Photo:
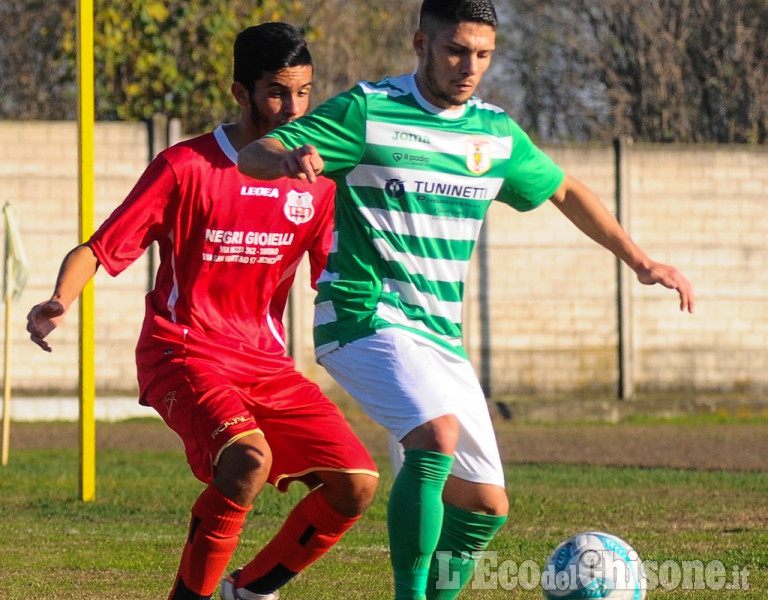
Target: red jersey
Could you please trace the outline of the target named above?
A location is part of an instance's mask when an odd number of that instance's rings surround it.
[[[204,361],[237,383],[258,383],[294,364],[286,354],[282,317],[295,271],[305,251],[309,252],[313,287],[325,263],[332,239],[334,183],[322,177],[314,184],[286,178],[270,181],[259,181],[240,173],[236,166],[237,154],[220,126],[215,131],[168,148],[153,160],[126,199],[100,227],[88,242],[99,261],[110,275],[116,276],[140,256],[154,240],[159,243],[160,261],[154,288],[147,294],[145,319],[136,350],[139,384],[143,394],[147,385],[168,370],[170,363]]]

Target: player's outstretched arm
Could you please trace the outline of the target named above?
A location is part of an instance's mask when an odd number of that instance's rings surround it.
[[[88,244],[83,244],[70,251],[64,259],[60,268],[54,292],[50,299],[33,306],[27,317],[27,330],[30,335],[30,339],[48,353],[52,350],[45,338],[60,324],[73,301],[77,298],[88,281],[93,277],[98,267],[98,261]]]
[[[285,176],[296,179],[307,180],[314,183],[324,167],[324,162],[313,145],[305,145],[289,151],[278,139],[266,137],[255,141],[243,148],[238,154],[238,167],[241,172],[254,178],[270,180]]]
[[[596,195],[585,185],[567,174],[562,184],[550,199],[566,217],[588,236],[612,252],[634,270],[640,282],[647,285],[659,284],[677,291],[680,299],[680,310],[693,313],[695,302],[695,297],[691,283],[674,267],[651,260],[629,237],[618,222]]]

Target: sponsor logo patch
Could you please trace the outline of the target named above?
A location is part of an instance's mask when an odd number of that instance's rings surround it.
[[[313,202],[313,196],[308,192],[298,192],[292,189],[287,195],[286,202],[284,206],[284,213],[288,220],[298,225],[306,223],[312,219],[315,213]]]
[[[420,165],[429,164],[430,160],[428,156],[416,154],[396,152],[392,154],[393,160],[397,163],[403,163],[413,165]]]
[[[395,131],[392,137],[393,141],[403,141],[413,143],[418,143],[428,145],[432,144],[431,143],[429,136],[419,132],[403,131]]]
[[[277,188],[269,187],[265,187],[247,186],[243,185],[240,192],[242,196],[246,196],[267,197],[275,198],[279,197],[279,191]]]
[[[482,174],[488,171],[491,167],[491,147],[489,139],[478,137],[470,137],[467,141],[467,150],[466,163],[469,171],[477,175]]]
[[[399,198],[403,196],[405,192],[405,188],[404,181],[397,179],[389,179],[385,185],[384,190],[387,195],[392,198]]]

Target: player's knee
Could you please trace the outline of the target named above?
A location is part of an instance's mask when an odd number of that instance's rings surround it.
[[[505,491],[502,487],[487,486],[483,493],[476,496],[470,503],[467,510],[493,515],[500,516],[507,515],[509,511],[509,502]]]
[[[449,414],[438,417],[419,426],[407,434],[402,440],[403,446],[407,449],[418,449],[438,452],[449,455],[454,454],[459,432],[458,420],[455,415]]]
[[[509,501],[506,492],[502,490],[491,500],[488,512],[490,514],[501,516],[507,515],[509,511]]]
[[[271,467],[272,459],[271,453],[268,447],[237,446],[232,457],[235,461],[235,468],[240,477],[247,479],[258,478],[266,478]]]
[[[225,495],[234,501],[242,505],[250,504],[264,487],[272,464],[272,456],[269,447],[263,437],[259,436],[251,440],[244,439],[233,444],[222,452],[217,468],[214,482]]]
[[[509,502],[504,485],[480,484],[451,476],[446,482],[443,494],[443,499],[447,503],[464,510],[492,515],[501,516],[508,514],[509,508]]]
[[[361,473],[355,474],[336,474],[324,480],[324,493],[327,501],[333,508],[346,516],[352,517],[360,515],[369,507],[374,498],[378,483],[378,478],[372,475]]]
[[[355,514],[362,514],[370,505],[373,501],[378,483],[378,478],[367,474],[358,474],[351,477],[349,498],[351,499],[351,508]]]

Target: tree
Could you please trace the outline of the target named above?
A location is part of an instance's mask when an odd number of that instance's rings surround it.
[[[60,43],[67,29],[61,15],[71,2],[60,0],[47,1],[23,0],[1,0],[0,5],[0,118],[29,119],[74,119],[76,109],[75,100],[74,73],[70,64],[63,60],[65,52]]]
[[[503,61],[513,69],[505,69],[502,78],[509,85],[518,85],[524,92],[511,100],[516,102],[521,123],[544,140],[589,139],[609,140],[623,134],[647,141],[766,143],[768,136],[768,77],[766,47],[761,32],[768,31],[768,0],[596,0],[574,3],[561,0],[516,0],[505,5],[513,12],[516,35],[511,36]]]
[[[180,119],[189,133],[202,131],[221,121],[237,116],[229,89],[232,78],[232,47],[237,33],[246,26],[266,20],[275,20],[290,12],[294,3],[275,1],[233,3],[227,0],[164,1],[160,0],[97,0],[98,9],[95,13],[94,58],[97,66],[95,79],[96,111],[99,120],[141,120],[160,112]],[[70,28],[67,40],[71,40],[75,28]]]
[[[159,112],[181,120],[186,131],[194,134],[238,115],[229,90],[232,74],[232,45],[237,33],[247,25],[270,20],[284,20],[301,27],[309,39],[317,68],[315,99],[321,99],[350,86],[361,77],[381,74],[394,66],[412,68],[409,37],[419,4],[417,0],[354,2],[335,0],[233,2],[229,0],[96,0],[94,7],[94,43],[96,118],[100,120],[144,120]],[[70,0],[4,0],[0,5],[0,118],[31,119],[76,119],[76,17],[74,5]]]
[[[305,27],[315,63],[316,71],[314,90],[316,99],[322,100],[349,88],[361,79],[376,80],[389,75],[396,75],[413,71],[416,65],[412,42],[412,35],[417,25],[420,0],[369,0],[365,2],[350,2],[346,0],[310,0],[305,3]]]
[[[607,141],[624,134],[646,141],[767,143],[768,139],[768,62],[763,35],[768,29],[768,0],[496,0],[501,22],[498,53],[479,94],[506,107],[532,135],[543,141],[588,140]],[[415,67],[411,39],[421,0],[254,0],[95,0],[95,82],[97,120],[139,120],[159,112],[181,119],[187,133],[196,133],[237,115],[230,96],[231,50],[236,33],[248,24],[269,20],[286,20],[301,27],[310,42],[316,69],[314,100],[320,101],[360,80],[407,72]],[[71,0],[1,0],[0,5],[0,119],[74,119],[76,115],[75,8]]]
[[[159,112],[181,119],[190,131],[199,131],[222,119],[233,110],[230,95],[232,44],[237,33],[244,25],[287,15],[300,3],[274,0],[234,3],[223,0],[96,0],[94,7],[94,45],[96,116],[98,120],[143,120]],[[0,38],[1,42],[0,77],[3,101],[0,105],[0,118],[76,119],[76,6],[68,0],[35,1],[31,0],[4,0],[0,5]]]

